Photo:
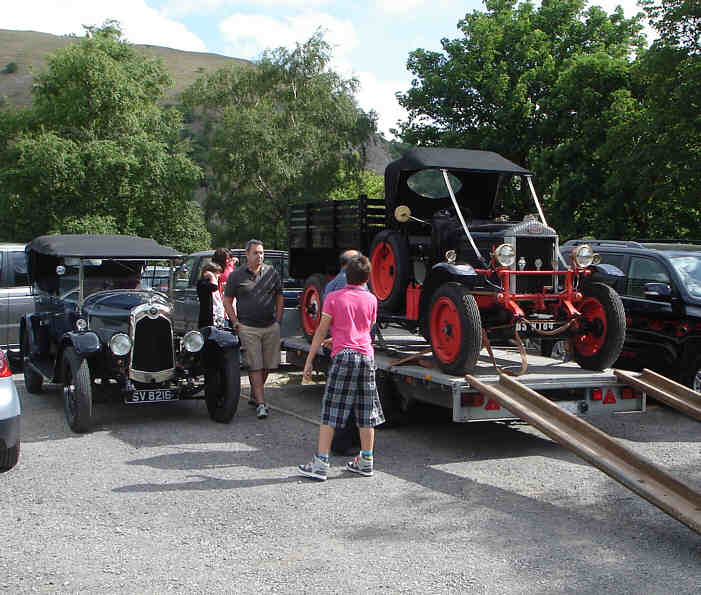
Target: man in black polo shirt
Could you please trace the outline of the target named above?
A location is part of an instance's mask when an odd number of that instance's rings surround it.
[[[258,240],[249,240],[246,245],[246,265],[235,269],[228,277],[223,299],[225,309],[234,327],[238,332],[248,367],[252,396],[256,404],[256,413],[259,420],[267,417],[269,413],[264,401],[264,386],[270,369],[278,368],[280,357],[280,324],[284,310],[282,283],[279,275],[274,267],[264,264],[264,244]],[[233,306],[233,298],[237,300],[236,311]]]

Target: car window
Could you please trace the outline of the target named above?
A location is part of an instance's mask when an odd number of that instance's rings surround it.
[[[624,266],[626,255],[619,253],[611,253],[599,252],[602,263],[611,265],[615,266],[621,270],[621,271],[625,271]]]
[[[701,255],[684,255],[686,256],[673,257],[670,259],[674,267],[682,279],[685,287],[690,294],[696,297],[701,297]]]
[[[186,289],[189,285],[190,279],[190,275],[196,263],[198,257],[190,257],[176,270],[175,277],[175,289]]]
[[[663,265],[657,261],[647,258],[632,256],[631,260],[628,278],[626,288],[626,295],[637,297],[644,298],[645,284],[653,282],[664,283],[670,284],[670,279]]]

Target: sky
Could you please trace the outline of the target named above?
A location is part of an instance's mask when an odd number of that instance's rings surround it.
[[[388,138],[393,138],[389,130],[407,115],[397,102],[395,94],[410,89],[412,76],[405,68],[409,53],[418,48],[441,51],[441,38],[458,38],[457,23],[467,13],[485,8],[480,0],[206,0],[22,0],[7,2],[0,12],[0,29],[40,31],[57,35],[84,34],[83,25],[100,25],[107,19],[119,20],[125,39],[132,43],[162,46],[188,51],[207,52],[251,60],[258,58],[264,50],[282,46],[293,48],[296,42],[303,43],[320,27],[333,49],[332,67],[346,77],[353,76],[359,80],[358,105],[366,111],[373,109],[378,115],[378,129]],[[590,4],[597,4],[610,13],[620,3],[627,18],[641,11],[634,0],[593,0]]]

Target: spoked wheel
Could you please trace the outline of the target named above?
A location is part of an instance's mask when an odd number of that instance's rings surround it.
[[[462,375],[474,369],[481,349],[482,339],[482,327],[478,307],[474,298],[465,287],[454,283],[448,283],[441,286],[432,297],[428,315],[428,325],[433,352],[442,370],[449,374]]]
[[[405,302],[409,276],[409,258],[407,242],[397,231],[386,230],[377,234],[374,239],[370,251],[371,270],[370,277],[370,284],[372,291],[377,298],[380,306],[387,311],[394,312],[400,311]]]
[[[79,357],[73,347],[67,347],[63,353],[64,409],[68,424],[74,432],[81,433],[89,431],[92,426],[92,415],[93,405],[92,386],[89,367],[87,360]]]
[[[579,326],[580,332],[572,337],[572,352],[573,358],[583,368],[588,369],[599,370],[610,367],[618,357],[624,344],[626,327],[624,307],[621,300],[617,293],[610,287],[602,283],[592,283],[585,286],[583,290],[583,300],[574,306],[583,314]]]
[[[236,412],[240,398],[240,352],[237,348],[222,350],[218,357],[213,353],[210,361],[218,361],[218,366],[205,370],[205,399],[210,418],[214,421],[221,423],[230,423]]]
[[[324,289],[327,283],[327,279],[322,274],[313,274],[306,280],[300,301],[300,310],[302,327],[304,334],[308,341],[312,340],[314,334],[320,323]]]

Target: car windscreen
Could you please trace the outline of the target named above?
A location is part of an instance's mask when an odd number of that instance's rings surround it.
[[[701,297],[701,253],[699,254],[691,254],[687,255],[670,257],[670,261],[682,279],[687,290],[693,297]]]

